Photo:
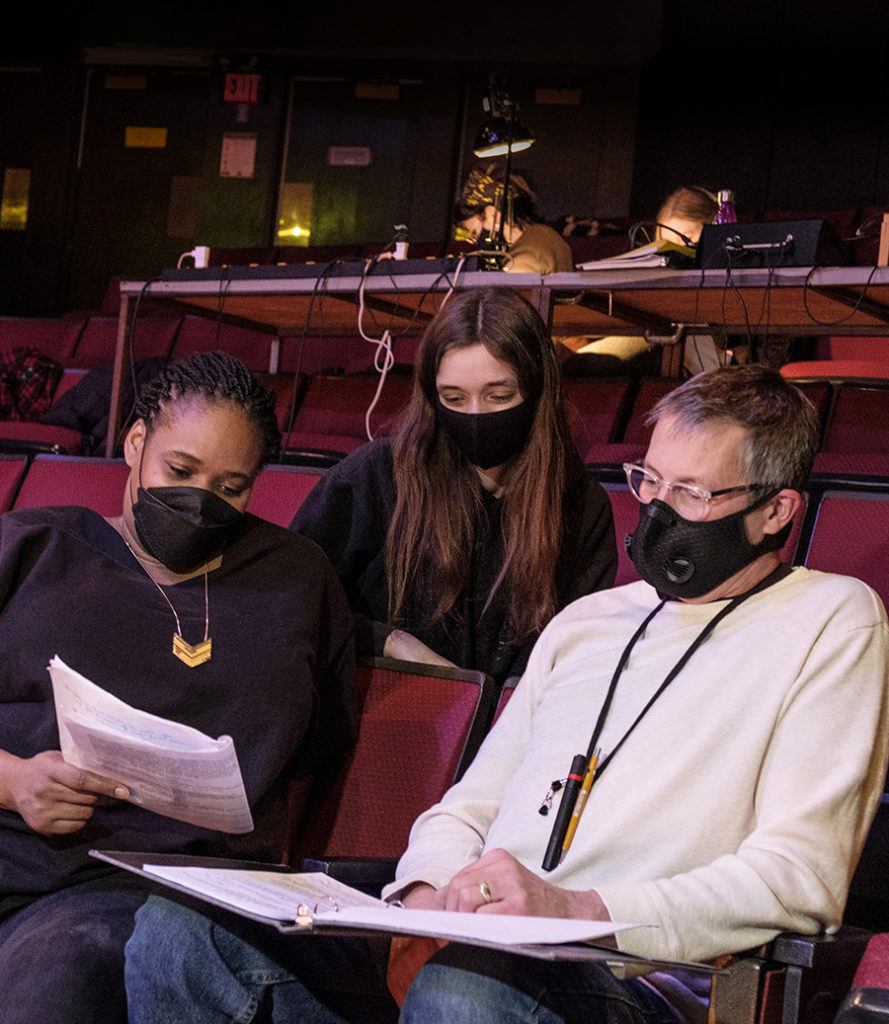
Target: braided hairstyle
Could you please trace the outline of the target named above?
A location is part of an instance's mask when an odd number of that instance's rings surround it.
[[[144,420],[148,434],[157,419],[162,416],[165,407],[183,400],[198,397],[207,402],[231,402],[241,409],[257,430],[261,447],[260,466],[274,459],[280,450],[281,434],[275,412],[275,393],[272,389],[261,384],[241,360],[223,350],[208,352],[198,352],[169,363],[154,377],[138,396],[135,406],[135,416]]]

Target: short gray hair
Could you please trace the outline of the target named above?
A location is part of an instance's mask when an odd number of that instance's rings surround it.
[[[820,424],[816,409],[806,396],[776,370],[757,364],[746,364],[741,366],[729,366],[697,374],[664,396],[649,413],[646,422],[652,426],[666,416],[675,417],[677,423],[687,429],[694,429],[715,421],[737,424],[745,429],[747,438],[742,458],[750,482],[761,486],[761,493],[788,488],[798,491],[805,489],[820,442]]]

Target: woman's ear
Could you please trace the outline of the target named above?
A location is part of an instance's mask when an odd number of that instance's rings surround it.
[[[136,468],[141,458],[147,432],[145,421],[140,418],[130,428],[125,438],[123,447],[125,460],[130,469]]]

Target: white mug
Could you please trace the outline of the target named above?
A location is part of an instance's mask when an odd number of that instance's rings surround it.
[[[209,264],[210,246],[196,246],[194,249],[181,254],[177,263],[177,267],[181,267],[184,260],[190,257],[194,260],[194,265],[195,269],[199,269],[206,268]]]

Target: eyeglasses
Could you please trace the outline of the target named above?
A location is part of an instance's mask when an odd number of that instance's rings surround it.
[[[623,466],[631,492],[641,503],[647,504],[656,498],[661,489],[666,488],[672,496],[671,506],[685,519],[697,520],[705,518],[711,499],[732,493],[750,492],[760,485],[751,484],[710,491],[694,485],[670,482],[662,479],[648,469],[636,464],[624,463]]]

